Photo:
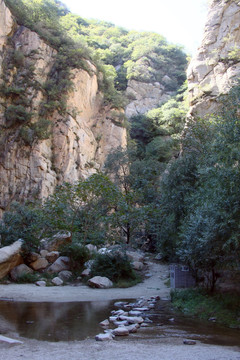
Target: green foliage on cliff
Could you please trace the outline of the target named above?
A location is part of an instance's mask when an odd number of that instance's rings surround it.
[[[17,0],[5,0],[7,4],[17,19],[18,23],[27,27],[36,32],[50,45],[66,56],[61,63],[70,67],[86,67],[86,60],[90,60],[98,67],[100,88],[106,95],[106,100],[114,102],[113,107],[120,107],[124,105],[121,92],[126,89],[128,79],[151,82],[162,81],[165,75],[169,76],[164,86],[167,91],[176,91],[185,80],[186,56],[180,47],[168,44],[162,36],[154,33],[130,31],[117,27],[110,23],[94,20],[87,20],[69,12],[65,5],[56,0]],[[16,61],[22,61],[21,56],[16,55]]]

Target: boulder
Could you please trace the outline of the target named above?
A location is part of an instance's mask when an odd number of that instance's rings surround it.
[[[59,272],[58,277],[65,282],[69,281],[71,278],[73,274],[72,272],[67,270],[62,270],[64,271]]]
[[[58,277],[56,277],[52,279],[52,283],[56,286],[60,286],[63,285],[63,280]]]
[[[21,276],[25,274],[32,274],[33,272],[33,270],[31,268],[24,264],[21,264],[17,266],[11,270],[10,274],[11,278],[15,281]]]
[[[129,312],[129,316],[141,316],[141,313],[143,312],[139,311],[132,310],[130,311]]]
[[[36,282],[35,281],[35,285],[39,286],[40,287],[45,287],[46,285],[46,281],[40,280]]]
[[[103,328],[108,327],[109,327],[110,323],[108,319],[105,320],[101,322],[100,321],[100,326],[105,327]]]
[[[84,268],[88,269],[92,269],[91,268],[94,262],[94,260],[88,260],[88,261],[84,263]]]
[[[28,257],[27,259],[29,263],[35,262],[40,256],[38,253],[32,252],[31,252]]]
[[[64,270],[69,270],[70,268],[70,258],[65,256],[60,256],[48,269],[47,271],[50,273],[58,273]]]
[[[109,332],[107,333],[102,334],[104,333],[102,333],[95,336],[95,340],[98,341],[106,341],[113,340],[113,337],[111,333]]]
[[[112,323],[116,326],[120,327],[121,326],[125,326],[129,325],[129,324],[127,320],[122,320],[124,321],[115,321]]]
[[[138,261],[134,261],[132,264],[133,269],[139,271],[143,270],[144,266],[144,264],[142,262]]]
[[[39,258],[35,261],[30,264],[30,267],[36,271],[42,270],[47,268],[49,264],[48,261],[44,258],[41,257]]]
[[[126,327],[130,334],[131,333],[136,333],[139,327],[139,325],[137,324],[133,324],[126,326]]]
[[[91,274],[91,269],[88,268],[86,269],[81,273],[81,277],[89,277]]]
[[[87,244],[85,247],[88,249],[91,254],[97,253],[97,246],[96,246],[92,244]]]
[[[0,279],[4,277],[14,268],[19,265],[23,263],[23,260],[20,254],[22,244],[22,240],[19,240],[8,246],[6,246],[0,249]]]
[[[195,340],[185,339],[184,341],[183,339],[183,344],[188,345],[196,345],[196,341]]]
[[[47,258],[46,257],[49,252],[46,250],[41,250],[40,253],[41,257]]]
[[[59,257],[59,252],[57,251],[50,251],[52,252],[48,252],[45,257],[50,264],[51,262],[51,264],[55,262]]]
[[[12,345],[18,345],[23,344],[23,342],[18,340],[12,339],[8,337],[6,337],[2,335],[0,335],[0,342],[1,342]]]
[[[126,254],[130,261],[135,262],[135,261],[138,262],[143,262],[144,260],[144,254],[142,253],[131,251],[127,251]]]
[[[88,285],[91,287],[99,288],[103,289],[107,288],[111,288],[113,285],[112,281],[106,277],[96,276],[88,280]]]
[[[72,239],[72,235],[71,232],[67,231],[60,231],[51,238],[42,239],[40,243],[41,243],[41,247],[49,252],[54,251],[58,251],[59,247],[60,247],[69,243],[71,243]]]
[[[119,318],[121,319],[119,320],[126,320],[129,322],[127,323],[134,324],[140,324],[144,322],[143,318],[139,316],[132,317],[128,316],[122,316],[122,314]]]
[[[118,336],[127,336],[129,335],[129,331],[127,327],[123,326],[121,326],[117,328],[112,331],[113,335]]]

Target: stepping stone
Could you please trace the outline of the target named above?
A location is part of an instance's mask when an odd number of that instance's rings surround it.
[[[184,341],[183,339],[183,344],[188,345],[196,345],[196,341],[195,340],[185,339]]]
[[[20,341],[6,337],[2,335],[0,335],[0,342],[2,342],[7,343],[12,345],[17,344],[24,344],[22,343],[24,342]]]

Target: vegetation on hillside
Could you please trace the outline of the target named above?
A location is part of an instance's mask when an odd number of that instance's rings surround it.
[[[67,67],[86,67],[84,60],[90,60],[97,66],[98,71],[104,75],[99,77],[100,89],[104,92],[107,100],[113,102],[113,106],[123,106],[124,102],[121,95],[122,91],[126,89],[128,79],[135,79],[148,82],[161,81],[166,74],[169,78],[165,86],[167,91],[176,91],[186,78],[185,71],[187,62],[186,56],[180,47],[168,44],[162,36],[154,33],[130,31],[117,27],[110,23],[94,20],[87,20],[73,14],[59,0],[19,0],[16,4],[16,0],[6,0],[6,4],[10,7],[19,24],[26,26],[35,31],[50,45],[61,53],[58,55],[66,56],[60,60]]]

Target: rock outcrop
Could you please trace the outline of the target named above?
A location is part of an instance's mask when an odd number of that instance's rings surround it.
[[[22,243],[19,239],[18,241],[14,242],[12,245],[6,246],[0,249],[0,279],[4,277],[14,268],[19,265],[23,263],[23,260],[20,254]]]
[[[151,82],[142,82],[135,80],[129,80],[128,85],[126,92],[130,100],[130,101],[125,110],[126,116],[127,118],[131,118],[133,116],[139,115],[143,114],[152,109],[158,107],[165,102],[170,99],[174,92],[165,91],[164,81],[171,80],[166,74],[163,78],[163,85],[159,82],[149,83]]]
[[[217,97],[221,94],[226,94],[240,76],[240,1],[236,0],[212,0],[210,6],[202,43],[191,63],[188,69],[188,78],[191,107],[190,114],[194,116],[204,116],[214,111],[217,107]]]
[[[108,153],[119,146],[126,147],[126,130],[118,120],[119,111],[105,106],[103,102],[103,97],[98,90],[98,82],[95,66],[88,61],[84,62],[89,71],[78,68],[72,68],[70,76],[73,85],[65,96],[66,102],[66,110],[64,114],[56,107],[47,118],[51,125],[50,135],[44,138],[36,138],[28,144],[32,129],[24,127],[24,116],[31,116],[30,124],[35,128],[40,120],[45,121],[41,117],[42,107],[48,108],[50,104],[46,92],[46,85],[50,80],[56,65],[57,51],[42,40],[37,33],[17,24],[3,0],[0,0],[0,74],[1,78],[0,107],[0,126],[1,130],[0,147],[0,211],[4,211],[13,200],[21,201],[34,198],[43,199],[53,192],[56,186],[66,181],[73,182],[90,175],[102,167]],[[20,95],[24,100],[23,108],[18,100]]]

